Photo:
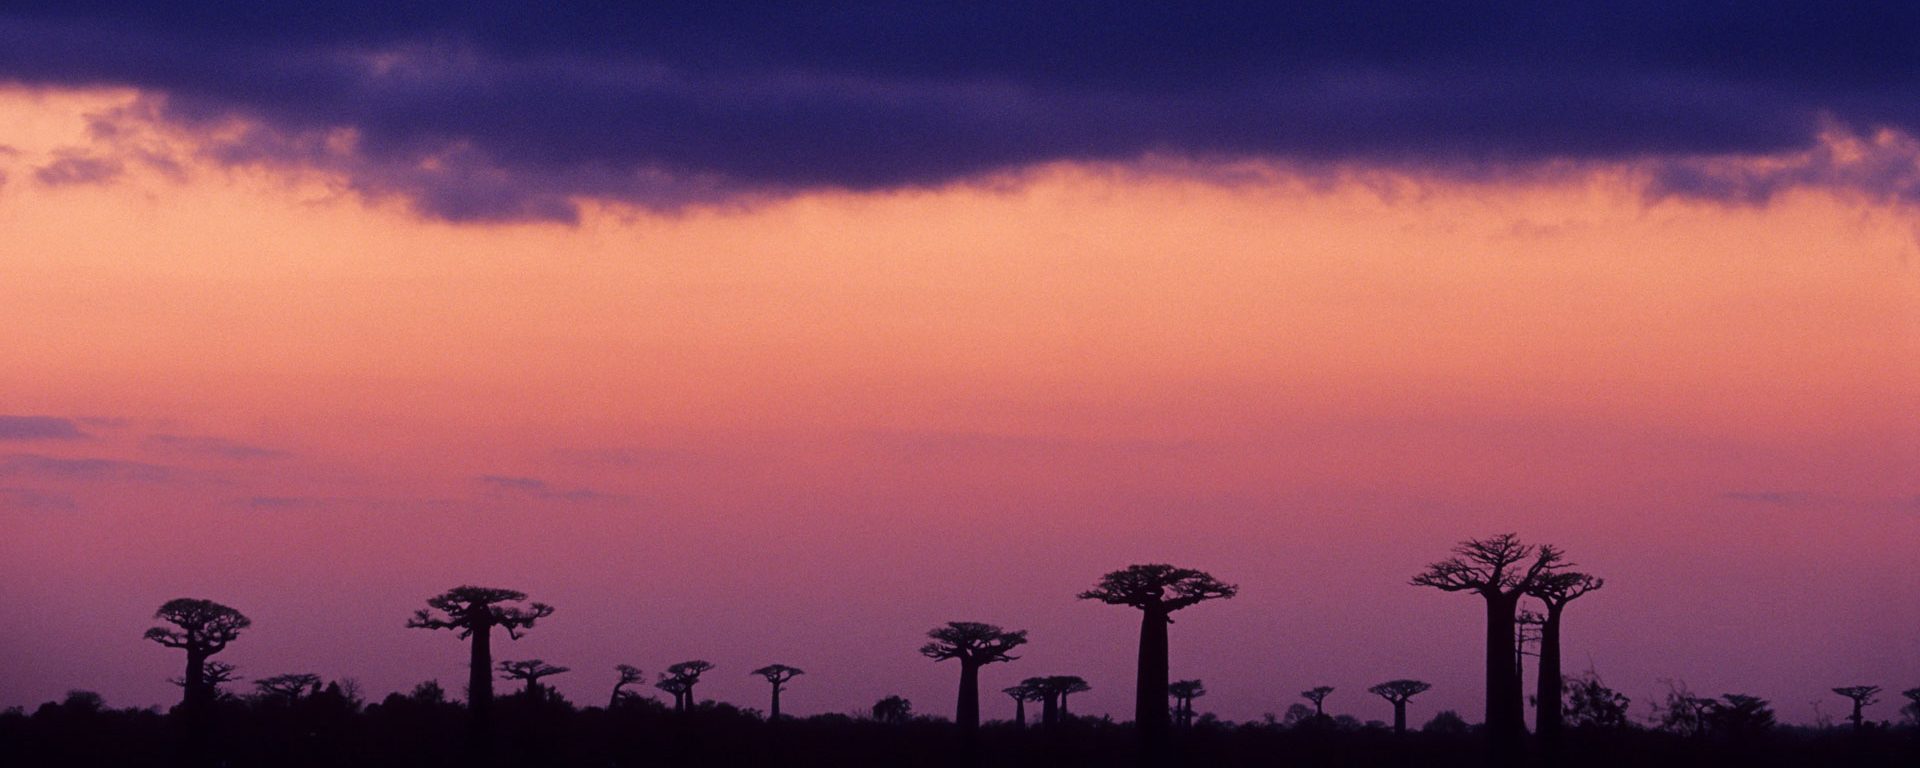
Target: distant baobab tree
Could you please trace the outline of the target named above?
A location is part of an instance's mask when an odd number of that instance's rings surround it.
[[[805,672],[801,669],[781,664],[773,664],[753,670],[750,674],[761,676],[771,684],[771,699],[768,719],[769,723],[780,719],[780,695],[786,683]]]
[[[428,599],[428,608],[418,610],[406,624],[408,628],[456,630],[458,639],[470,639],[468,702],[471,723],[476,734],[484,730],[493,697],[493,665],[491,651],[491,632],[496,627],[503,628],[511,639],[516,640],[539,619],[552,615],[554,608],[536,601],[526,606],[510,605],[525,600],[527,596],[516,590],[463,585]]]
[[[191,598],[178,598],[165,602],[153,616],[172,627],[152,627],[144,633],[144,638],[166,647],[180,649],[186,652],[186,667],[182,677],[183,705],[189,713],[200,711],[214,700],[214,687],[207,679],[207,665],[210,657],[221,652],[251,624],[251,620],[236,609],[210,600]]]
[[[1176,724],[1184,728],[1191,727],[1193,719],[1193,699],[1204,696],[1207,692],[1201,680],[1179,680],[1169,684],[1169,693],[1174,700],[1173,713]]]
[[[690,660],[671,664],[656,687],[675,695],[676,699],[675,706],[677,711],[687,711],[693,708],[696,701],[694,689],[703,673],[712,670],[716,665],[704,660]]]
[[[891,724],[904,724],[912,718],[912,707],[910,701],[898,695],[890,695],[874,703],[871,709],[872,718],[879,722]]]
[[[526,698],[531,701],[545,698],[546,690],[539,682],[543,678],[571,671],[568,667],[552,665],[538,658],[525,660],[507,660],[499,663],[498,668],[503,678],[524,681],[525,685],[524,693]]]
[[[1026,642],[1026,630],[1007,631],[995,625],[976,622],[950,622],[927,632],[930,641],[920,648],[920,654],[936,661],[951,659],[961,662],[961,678],[956,707],[956,721],[965,736],[969,738],[977,731],[979,722],[978,670],[986,664],[1016,660],[1009,652]]]
[[[1026,724],[1025,703],[1029,701],[1041,701],[1044,696],[1032,683],[1036,678],[1014,686],[1003,688],[1002,692],[1012,698],[1016,706],[1013,722],[1016,728],[1025,728]]]
[[[1063,675],[1038,678],[1038,687],[1047,698],[1045,725],[1058,725],[1071,719],[1068,707],[1068,698],[1071,694],[1089,691],[1092,687],[1080,676]]]
[[[1237,586],[1221,582],[1206,572],[1162,564],[1145,564],[1107,573],[1094,588],[1078,594],[1079,598],[1132,607],[1142,612],[1136,680],[1135,722],[1143,743],[1152,751],[1164,744],[1170,720],[1167,704],[1169,677],[1168,627],[1172,613],[1207,600],[1230,598],[1237,594]]]
[[[1367,690],[1372,693],[1385,699],[1392,704],[1394,711],[1394,729],[1396,734],[1404,734],[1406,730],[1406,706],[1409,699],[1430,689],[1431,685],[1423,681],[1407,679],[1398,679],[1375,685]]]
[[[640,683],[646,678],[639,668],[626,664],[617,664],[615,668],[618,676],[616,683],[610,696],[608,708],[612,709],[616,706],[626,697],[636,695],[623,690],[628,686]]]
[[[322,680],[318,674],[306,673],[289,673],[263,678],[255,681],[255,687],[263,694],[282,697],[290,702],[319,691]]]
[[[1336,689],[1330,686],[1319,686],[1300,693],[1302,697],[1311,701],[1314,706],[1314,716],[1316,720],[1325,719],[1323,704],[1326,697]]]
[[[1878,702],[1877,695],[1883,690],[1878,686],[1867,686],[1863,685],[1834,688],[1833,692],[1851,700],[1852,704],[1852,712],[1849,718],[1855,730],[1860,730],[1864,725],[1863,708]]]
[[[1560,735],[1563,725],[1564,678],[1562,665],[1561,630],[1564,611],[1569,602],[1604,587],[1605,580],[1588,574],[1568,571],[1552,573],[1542,578],[1529,593],[1543,604],[1546,609],[1540,624],[1539,668],[1537,673],[1536,708],[1536,730],[1543,739],[1554,740]]]
[[[1413,585],[1431,587],[1449,592],[1470,592],[1484,598],[1486,609],[1486,686],[1485,721],[1496,751],[1496,761],[1512,761],[1525,734],[1524,699],[1514,665],[1516,656],[1515,615],[1522,596],[1534,590],[1562,564],[1563,552],[1551,545],[1524,545],[1515,534],[1505,533],[1482,539],[1471,539],[1456,546],[1452,557],[1433,563],[1410,581]]]

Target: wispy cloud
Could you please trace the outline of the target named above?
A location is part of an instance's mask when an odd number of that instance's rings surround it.
[[[515,496],[547,501],[585,502],[622,500],[625,496],[605,493],[587,488],[559,488],[541,479],[520,476],[484,475],[476,479],[497,495]]]
[[[246,460],[284,458],[291,455],[288,451],[238,442],[219,437],[164,434],[154,434],[143,440],[142,445],[148,449],[174,453],[212,456],[229,459]]]
[[[107,183],[120,176],[125,170],[124,165],[120,160],[110,157],[99,157],[76,153],[68,153],[34,170],[35,181],[48,186],[64,186]]]
[[[78,508],[75,500],[68,495],[27,488],[0,487],[0,509],[4,509],[28,512],[68,512]]]
[[[87,436],[72,419],[44,416],[0,415],[0,440],[79,439]]]
[[[1808,503],[1814,499],[1812,494],[1800,491],[1760,490],[1756,491],[1732,491],[1722,494],[1722,498],[1731,501],[1747,503],[1783,506],[1796,506]]]
[[[115,480],[146,482],[165,482],[175,475],[171,468],[159,465],[105,458],[62,458],[37,454],[15,453],[0,456],[0,477],[25,477],[62,480],[80,480],[84,481]]]

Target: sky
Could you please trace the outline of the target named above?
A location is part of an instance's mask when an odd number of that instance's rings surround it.
[[[727,2],[612,11],[594,6],[205,4],[185,12],[139,4],[23,2],[0,12],[0,613],[32,620],[0,637],[0,706],[30,706],[82,687],[128,707],[171,702],[181,658],[139,637],[167,598],[203,596],[241,608],[255,625],[222,656],[249,679],[291,671],[354,678],[375,698],[432,677],[458,691],[466,655],[453,636],[402,627],[428,596],[463,583],[520,588],[558,612],[495,654],[571,666],[551,683],[578,703],[604,702],[619,662],[653,673],[686,658],[716,661],[701,695],[763,707],[766,684],[746,672],[777,661],[806,669],[781,702],[794,714],[859,711],[889,693],[949,716],[958,672],[915,653],[927,628],[962,619],[1030,630],[1020,660],[982,672],[989,692],[1037,674],[1080,674],[1093,684],[1075,711],[1129,717],[1137,613],[1073,598],[1106,571],[1143,561],[1206,568],[1242,594],[1178,614],[1172,674],[1208,683],[1198,708],[1236,721],[1284,711],[1308,687],[1334,685],[1329,711],[1387,720],[1392,708],[1363,689],[1402,676],[1433,681],[1410,715],[1480,711],[1480,605],[1406,582],[1460,539],[1508,531],[1560,546],[1608,585],[1568,609],[1567,668],[1596,671],[1644,716],[1670,679],[1700,692],[1760,694],[1792,722],[1845,714],[1832,686],[1920,686],[1920,367],[1920,15],[1876,5],[1613,3],[1603,10],[1350,4],[1338,12],[1120,3],[904,11],[851,4],[831,13]],[[1009,717],[1011,701],[987,695],[986,717]]]

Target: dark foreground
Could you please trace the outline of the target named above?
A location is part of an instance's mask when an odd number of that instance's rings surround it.
[[[196,754],[183,718],[153,710],[114,710],[83,694],[27,712],[0,713],[0,766],[134,766],[191,764],[229,766],[734,766],[1121,766],[1142,764],[1130,725],[1099,719],[1078,719],[1050,728],[994,723],[982,727],[977,748],[968,751],[952,723],[926,717],[888,723],[864,717],[825,715],[767,723],[755,712],[713,702],[679,714],[650,700],[628,700],[611,709],[512,697],[501,698],[485,749],[471,749],[465,709],[456,702],[398,695],[364,706],[345,696],[314,696],[299,700],[222,700]],[[1572,730],[1553,761],[1534,743],[1528,763],[1573,766],[1920,766],[1920,727],[1870,727],[1865,730],[1780,727],[1735,738],[1715,734],[1684,735],[1640,728]],[[1166,764],[1205,766],[1474,766],[1486,764],[1480,740],[1472,730],[1440,729],[1397,736],[1388,728],[1309,722],[1289,726],[1267,722],[1232,724],[1207,719],[1177,733]]]

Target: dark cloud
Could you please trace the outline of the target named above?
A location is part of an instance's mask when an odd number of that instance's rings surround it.
[[[53,161],[34,170],[34,178],[42,184],[50,186],[62,186],[107,183],[120,176],[124,171],[124,164],[117,159],[106,157],[96,157],[70,153],[57,158]]]
[[[69,512],[77,509],[77,503],[71,496],[26,488],[14,488],[0,487],[0,510],[11,510],[27,512]]]
[[[337,172],[367,196],[402,196],[425,214],[455,220],[572,219],[584,198],[666,208],[823,189],[873,190],[938,185],[1055,161],[1129,162],[1146,157],[1389,166],[1440,173],[1500,174],[1548,163],[1652,161],[1661,193],[1749,199],[1786,184],[1823,183],[1828,168],[1751,179],[1668,160],[1806,153],[1833,124],[1871,137],[1884,128],[1920,136],[1920,5],[1892,3],[1717,2],[1501,3],[1182,4],[1157,2],[772,4],[240,2],[169,4],[23,0],[0,12],[0,79],[55,85],[132,85],[163,96],[154,113],[170,124],[203,130],[216,160]],[[1846,172],[1847,188],[1890,197],[1911,191],[1907,175]]]
[[[97,458],[64,458],[33,454],[15,453],[0,456],[0,477],[21,477],[79,481],[124,480],[146,482],[162,482],[171,478],[174,472],[168,467],[138,462]]]
[[[558,488],[540,479],[528,477],[493,475],[485,475],[476,479],[498,494],[548,501],[584,502],[621,500],[622,496],[604,493],[586,488]]]
[[[0,415],[0,440],[78,439],[86,436],[71,419],[57,417]]]
[[[141,444],[150,449],[176,453],[194,454],[241,460],[284,458],[290,455],[287,451],[242,443],[216,437],[164,434],[156,434],[146,438]]]

